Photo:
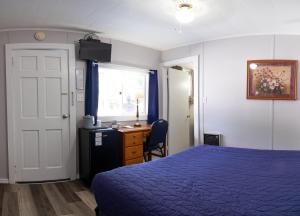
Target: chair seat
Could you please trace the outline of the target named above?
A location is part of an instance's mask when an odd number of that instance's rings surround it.
[[[149,146],[145,143],[147,142],[144,142],[144,152],[153,151],[158,150],[164,147],[162,142],[160,145],[154,146]]]
[[[145,161],[147,161],[151,160],[152,151],[158,150],[161,154],[161,155],[154,154],[157,156],[163,157],[166,156],[166,138],[168,127],[168,122],[162,119],[156,121],[152,124],[150,133],[145,142],[144,143],[144,155]],[[148,158],[145,156],[148,155]]]

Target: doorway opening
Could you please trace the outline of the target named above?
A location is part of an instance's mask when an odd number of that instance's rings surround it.
[[[161,109],[163,114],[162,117],[168,120],[169,124],[168,143],[168,154],[175,154],[199,143],[200,126],[199,121],[199,104],[198,97],[199,99],[198,70],[198,56],[196,56],[163,63],[161,77],[162,75],[162,105]]]

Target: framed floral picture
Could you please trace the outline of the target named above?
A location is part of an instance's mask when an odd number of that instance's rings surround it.
[[[247,62],[247,99],[259,99],[282,100],[296,100],[297,84],[297,70],[298,60],[252,60]]]

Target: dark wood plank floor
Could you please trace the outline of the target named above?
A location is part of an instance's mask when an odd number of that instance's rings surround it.
[[[69,182],[50,183],[38,184],[16,184],[12,185],[8,184],[0,184],[0,215],[5,216],[81,216],[95,216],[95,211],[96,203],[93,196],[87,187],[86,187],[79,181],[71,181]]]

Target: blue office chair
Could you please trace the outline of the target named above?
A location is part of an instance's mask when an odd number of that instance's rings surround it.
[[[166,137],[168,129],[168,122],[165,120],[161,119],[152,123],[151,130],[149,135],[146,139],[146,140],[144,144],[144,156],[145,162],[147,161],[151,161],[152,159],[152,155],[154,155],[160,157],[165,157],[166,155]],[[153,151],[157,151],[161,154],[160,155],[152,152]]]

